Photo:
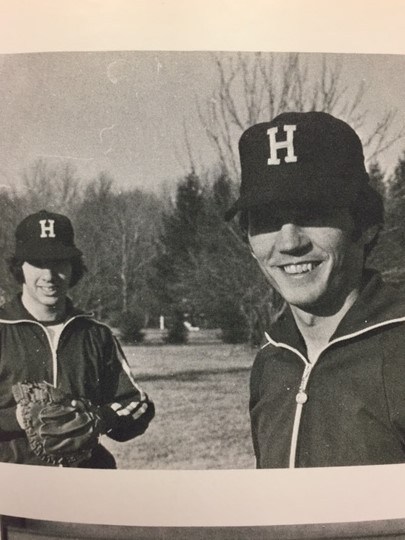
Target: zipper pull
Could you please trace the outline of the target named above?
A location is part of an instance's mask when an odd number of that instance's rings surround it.
[[[305,369],[303,374],[302,377],[301,382],[298,393],[296,395],[296,400],[297,404],[301,404],[301,405],[305,404],[308,399],[308,395],[305,391],[308,382],[309,376],[313,366],[313,364],[307,363],[306,364]]]
[[[296,395],[296,401],[298,404],[302,404],[306,403],[307,399],[308,399],[308,395],[303,391],[299,391]]]

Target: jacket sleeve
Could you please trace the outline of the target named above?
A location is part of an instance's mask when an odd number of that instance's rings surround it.
[[[16,405],[0,409],[0,440],[3,440],[5,438],[10,438],[11,433],[15,436],[24,434],[24,432],[18,423],[16,416]]]
[[[405,353],[404,324],[400,324],[399,327],[393,330],[384,341],[384,360],[382,373],[383,377],[383,381],[388,411],[391,423],[394,428],[401,443],[405,449]]]
[[[25,433],[19,425],[16,416],[16,403],[12,394],[11,388],[13,381],[9,382],[10,373],[6,366],[3,366],[0,362],[0,379],[1,383],[0,402],[0,441],[9,440],[18,437],[25,436]],[[2,325],[0,325],[0,332],[2,328]]]
[[[103,383],[104,389],[103,394],[106,398],[106,402],[101,405],[99,410],[105,426],[105,432],[112,439],[122,442],[127,441],[144,433],[155,414],[155,408],[153,403],[139,385],[135,382],[121,347],[117,340],[110,333],[106,350],[108,366]]]
[[[254,411],[256,406],[260,400],[260,382],[262,374],[262,366],[263,360],[261,351],[259,351],[253,364],[250,377],[250,390],[249,409],[251,421],[251,432],[254,451],[256,459],[256,468],[260,468],[260,446],[258,441],[257,424]]]

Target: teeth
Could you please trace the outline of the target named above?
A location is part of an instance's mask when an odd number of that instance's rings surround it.
[[[316,265],[313,263],[305,263],[303,264],[293,264],[287,265],[283,267],[284,271],[288,274],[300,274],[312,271],[315,267]]]

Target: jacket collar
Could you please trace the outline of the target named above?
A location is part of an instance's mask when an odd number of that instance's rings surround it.
[[[393,286],[383,282],[379,273],[372,271],[367,271],[365,278],[365,284],[359,296],[356,301],[337,327],[336,331],[331,340],[341,337],[348,334],[360,332],[370,328],[403,318],[405,323],[405,298],[402,292]]]
[[[21,292],[12,300],[1,307],[0,312],[0,321],[2,320],[9,321],[28,320],[37,321],[25,308],[22,303],[21,298]],[[80,315],[84,315],[91,316],[76,308],[73,304],[70,298],[66,298],[66,312],[65,321],[73,317]]]
[[[359,296],[340,322],[330,341],[346,337],[371,330],[378,326],[398,322],[401,318],[405,323],[405,296],[396,288],[383,282],[379,273],[371,270],[366,270],[364,274],[363,286]],[[270,328],[270,337],[276,342],[283,342],[305,353],[305,342],[295,322],[291,309],[287,306],[279,318]]]

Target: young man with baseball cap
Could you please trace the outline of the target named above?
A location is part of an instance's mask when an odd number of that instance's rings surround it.
[[[268,281],[286,301],[286,308],[266,334],[266,342],[256,357],[251,375],[250,409],[253,441],[258,468],[307,467],[401,463],[405,461],[405,300],[397,290],[383,283],[379,274],[365,268],[365,259],[375,243],[383,218],[382,198],[370,185],[365,167],[361,142],[354,130],[344,122],[322,112],[280,114],[273,121],[254,125],[244,132],[239,142],[242,176],[240,197],[226,215],[229,220],[238,212],[252,252]]]
[[[65,216],[43,210],[25,218],[17,227],[15,253],[10,260],[10,270],[22,287],[22,293],[0,309],[0,461],[40,465],[66,465],[93,468],[116,468],[114,457],[99,443],[99,435],[106,434],[117,441],[126,441],[143,433],[154,415],[154,405],[133,379],[121,349],[108,327],[73,306],[67,295],[69,288],[78,282],[86,269],[80,251],[74,244],[74,233],[71,221]],[[68,403],[59,407],[54,403],[44,408],[40,385],[44,381],[47,386],[68,397]],[[17,397],[29,384],[32,398],[38,398],[34,405],[25,403],[28,395],[20,396],[23,402],[16,404]],[[36,413],[36,418],[27,418]]]

